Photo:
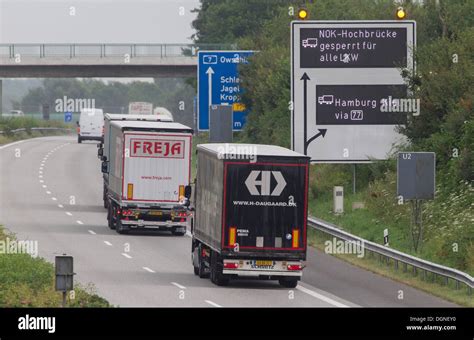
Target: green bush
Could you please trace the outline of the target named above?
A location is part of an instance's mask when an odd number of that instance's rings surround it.
[[[315,198],[322,196],[331,196],[333,191],[333,186],[343,186],[347,191],[352,185],[352,175],[349,165],[333,164],[315,164],[310,167],[310,174],[309,187],[312,197]]]

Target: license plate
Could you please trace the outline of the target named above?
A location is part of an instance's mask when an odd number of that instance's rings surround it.
[[[160,211],[151,211],[150,210],[149,215],[159,216],[162,216],[163,213]]]
[[[274,262],[270,260],[256,260],[255,262],[255,266],[260,267],[264,267],[273,266],[274,264]]]

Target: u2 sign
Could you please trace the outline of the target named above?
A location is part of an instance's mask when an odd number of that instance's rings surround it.
[[[435,153],[431,152],[401,152],[398,154],[397,171],[397,195],[405,200],[424,200],[433,199],[435,194]]]

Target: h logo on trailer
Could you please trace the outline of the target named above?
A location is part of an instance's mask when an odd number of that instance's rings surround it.
[[[279,171],[262,171],[254,170],[250,172],[250,173],[245,182],[246,185],[251,195],[255,195],[264,196],[264,195],[279,196],[282,192],[286,186],[286,182],[281,172]],[[275,187],[271,193],[271,180],[272,174],[277,183]],[[257,178],[261,173],[261,177],[258,181]],[[257,188],[258,185],[260,188],[260,192]]]

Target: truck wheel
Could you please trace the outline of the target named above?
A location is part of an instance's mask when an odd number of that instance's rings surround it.
[[[202,258],[202,249],[201,245],[199,245],[198,250],[199,267],[198,268],[198,276],[201,278],[207,278],[209,277],[209,273],[206,272],[204,262]]]
[[[107,215],[108,223],[108,227],[113,230],[115,229],[115,224],[113,218],[113,206],[109,201],[108,206]]]
[[[219,286],[224,286],[228,284],[229,283],[229,279],[222,273],[222,266],[215,252],[212,252],[211,257],[211,272],[210,276],[211,278],[211,282]]]
[[[279,282],[280,285],[286,288],[295,288],[298,284],[298,280],[294,279],[280,279]]]
[[[194,267],[193,265],[194,270],[194,274],[198,276],[199,274],[199,267]]]
[[[117,233],[122,234],[128,234],[129,231],[128,228],[124,228],[120,220],[118,218],[116,224],[116,229]]]
[[[173,230],[172,233],[173,235],[178,236],[184,236],[185,234],[185,232],[177,232]]]

